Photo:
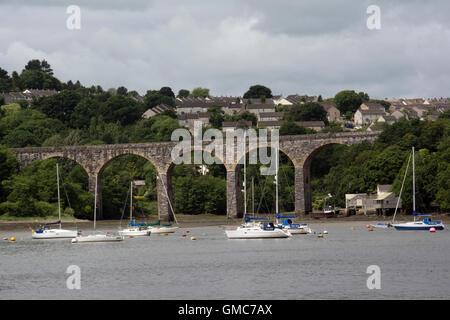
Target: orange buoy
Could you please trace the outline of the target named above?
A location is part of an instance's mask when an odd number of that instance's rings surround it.
[[[373,228],[370,228],[367,230],[372,231],[373,231]]]
[[[196,238],[195,237],[191,237],[190,240],[196,240]]]
[[[351,227],[352,232],[354,230],[356,229],[353,227]]]
[[[436,230],[434,227],[430,228],[429,232],[430,231],[432,233],[436,232]]]
[[[16,238],[15,237],[11,237],[10,240],[10,241],[14,241],[12,242],[16,241]]]
[[[190,232],[189,229],[186,229],[186,233],[189,233]]]
[[[185,237],[186,237],[186,234],[184,233],[180,236]]]
[[[366,228],[370,228],[370,225],[366,225]]]

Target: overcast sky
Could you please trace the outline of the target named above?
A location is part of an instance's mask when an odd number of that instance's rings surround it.
[[[367,92],[373,98],[398,97],[450,97],[450,0],[423,1],[415,0],[307,0],[98,0],[0,0],[0,67],[11,72],[16,69],[19,73],[29,59],[46,59],[51,65],[56,76],[63,81],[78,80],[85,86],[100,85],[105,89],[122,86],[143,94],[148,90],[169,86],[176,92],[200,86],[210,88],[212,95],[243,95],[250,85],[261,84],[270,87],[274,94],[305,94],[331,97],[341,90],[348,89]],[[81,30],[69,30],[65,24],[70,15],[65,12],[69,5],[78,5],[81,10]],[[366,22],[370,15],[366,13],[367,7],[374,4],[381,8],[381,30],[368,30]]]

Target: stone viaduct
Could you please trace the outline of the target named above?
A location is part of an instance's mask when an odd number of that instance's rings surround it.
[[[171,178],[172,169],[174,165],[171,154],[178,142],[160,142],[158,143],[144,143],[128,144],[81,146],[22,148],[11,149],[18,158],[22,167],[29,165],[34,161],[58,157],[67,158],[73,160],[82,166],[88,174],[89,180],[89,191],[95,192],[95,179],[98,175],[97,197],[100,210],[97,217],[102,218],[101,203],[101,174],[111,160],[124,155],[138,155],[148,160],[155,166],[157,173],[157,192],[159,218],[163,221],[173,221],[173,213],[170,205],[173,196]],[[340,144],[349,145],[364,141],[374,141],[380,132],[345,132],[323,134],[288,136],[280,136],[278,149],[289,157],[295,168],[295,213],[302,214],[310,212],[312,208],[312,199],[310,187],[310,168],[315,154],[324,147],[331,144]],[[232,163],[222,161],[227,171],[227,215],[235,217],[241,217],[243,212],[243,204],[241,191],[242,187],[242,178],[239,170],[242,165],[236,157]],[[203,142],[201,146],[193,146],[193,150],[203,150],[212,142]],[[250,141],[246,140],[246,152],[249,152]],[[224,142],[223,147],[225,153],[226,146]],[[267,145],[271,147],[269,138]]]

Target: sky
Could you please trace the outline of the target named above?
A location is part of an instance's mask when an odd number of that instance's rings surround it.
[[[122,86],[143,94],[148,90],[156,90],[168,85],[175,91],[205,86],[213,96],[242,96],[252,84],[260,84],[271,88],[273,94],[305,94],[332,97],[341,90],[366,91],[372,98],[413,97],[448,97],[450,80],[450,0],[423,1],[417,0],[307,0],[90,0],[0,0],[0,67],[11,73],[14,69],[20,73],[30,59],[46,59],[53,68],[56,77],[63,81],[78,80],[85,86],[100,85],[105,89]],[[71,4],[80,7],[80,29],[69,29],[66,21],[72,17],[66,10]],[[366,22],[374,15],[366,10],[371,4],[380,7],[380,29],[369,29]]]

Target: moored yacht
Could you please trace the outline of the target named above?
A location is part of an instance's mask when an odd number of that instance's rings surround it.
[[[234,230],[225,230],[228,239],[253,239],[276,238],[287,238],[291,237],[291,233],[287,230],[275,227],[274,223],[268,222],[261,222],[259,223],[255,221],[262,220],[267,220],[267,218],[263,218],[247,217],[247,211],[246,178],[246,130],[244,130],[244,156],[243,160],[244,170],[244,221],[245,223],[238,227]],[[276,194],[277,198],[276,203],[276,212],[278,215],[278,184],[277,182]],[[278,156],[276,159],[276,181],[278,176]],[[278,152],[275,154],[278,155]]]
[[[58,195],[58,209],[59,221],[52,223],[48,223],[43,225],[37,230],[32,230],[32,239],[51,239],[70,238],[74,238],[78,236],[81,232],[77,230],[70,230],[62,229],[61,218],[61,209],[59,177],[59,168],[57,163],[56,168]],[[59,225],[59,230],[58,228],[54,229],[51,228],[52,225]]]
[[[416,210],[415,184],[415,149],[416,148],[412,147],[412,157],[413,189],[413,209],[414,221],[402,223],[395,223],[391,225],[397,230],[422,230],[429,231],[433,228],[435,230],[444,230],[444,225],[439,221],[434,221],[430,218],[425,218],[421,221],[416,219],[421,216],[431,216],[431,214],[425,213],[418,213]],[[405,180],[409,165],[409,160],[408,163],[400,192],[399,199],[400,199],[401,194]],[[396,211],[395,210],[393,221],[395,220]],[[396,209],[397,211],[398,203]]]
[[[104,233],[106,234],[96,232],[96,222],[97,200],[97,180],[98,178],[96,174],[95,184],[94,217],[94,233],[90,235],[84,236],[77,236],[76,238],[72,239],[72,243],[81,243],[104,242],[112,242],[123,241],[124,237],[120,235],[115,235],[108,232]]]
[[[123,229],[118,232],[120,236],[134,237],[137,236],[149,236],[151,235],[151,231],[146,227],[134,224],[133,219],[133,181],[131,181],[130,186],[130,227],[128,228]]]

